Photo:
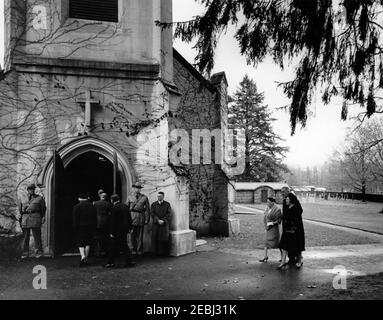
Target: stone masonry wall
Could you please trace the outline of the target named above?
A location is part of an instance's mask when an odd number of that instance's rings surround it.
[[[166,155],[168,134],[167,119],[161,115],[167,112],[168,106],[164,87],[157,81],[135,80],[122,80],[56,75],[49,75],[42,73],[14,73],[7,74],[7,78],[0,81],[1,139],[0,175],[1,185],[0,211],[10,216],[17,216],[17,201],[26,193],[25,188],[27,184],[36,182],[52,155],[54,150],[74,139],[85,135],[84,116],[84,107],[77,102],[86,90],[91,90],[93,98],[100,100],[100,106],[94,106],[92,119],[93,123],[87,134],[101,139],[122,151],[134,169],[136,178],[153,189],[154,196],[157,188],[166,188],[169,183],[174,183],[175,175],[168,165]],[[163,135],[165,140],[159,154],[149,155],[146,162],[137,156],[140,145],[138,138],[140,131],[161,126],[164,130],[158,134]],[[16,228],[8,219],[1,218],[0,223],[10,229]],[[161,150],[166,150],[163,155]]]
[[[227,180],[218,163],[202,164],[202,158],[200,164],[191,165],[191,155],[189,156],[189,162],[186,166],[189,176],[190,228],[197,231],[197,235],[214,235],[214,234],[227,236],[228,203],[227,198]],[[187,66],[187,62],[178,60],[174,58],[174,82],[182,94],[177,115],[173,122],[173,127],[185,129],[189,135],[189,150],[192,150],[192,145],[191,134],[193,129],[202,129],[212,130],[221,128],[221,121],[220,98],[218,90],[208,82],[199,77]]]
[[[236,203],[254,203],[254,193],[253,191],[239,190],[237,191],[236,192],[235,198]]]

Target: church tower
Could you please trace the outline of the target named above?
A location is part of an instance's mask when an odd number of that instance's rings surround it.
[[[177,175],[168,163],[169,119],[177,103],[179,94],[173,82],[173,61],[172,30],[156,26],[155,21],[172,21],[172,0],[5,0],[6,79],[0,82],[1,92],[11,92],[17,99],[0,102],[2,108],[1,121],[12,123],[14,152],[9,156],[9,170],[0,173],[2,177],[13,171],[17,174],[7,177],[7,190],[12,193],[16,190],[18,200],[13,202],[13,209],[17,208],[16,202],[25,197],[25,185],[36,182],[47,203],[47,220],[43,227],[44,252],[54,255],[74,251],[70,213],[79,193],[88,192],[96,201],[98,189],[104,189],[108,194],[119,193],[125,203],[132,197],[132,186],[136,181],[141,183],[151,202],[156,201],[159,190],[165,192],[166,198],[172,205],[173,213],[170,229],[171,254],[176,256],[195,251],[196,232],[189,229],[189,208],[188,187],[186,179]],[[150,228],[145,228],[144,249],[150,251]]]
[[[0,144],[0,186],[5,196],[0,196],[0,209],[17,216],[17,205],[26,195],[26,186],[34,182],[47,202],[47,218],[42,230],[45,254],[56,255],[74,252],[75,248],[70,211],[77,202],[78,194],[86,192],[96,201],[98,189],[120,195],[124,203],[132,198],[132,185],[137,181],[143,185],[142,192],[148,196],[151,203],[156,201],[158,192],[162,191],[172,207],[170,230],[171,255],[176,256],[196,251],[196,234],[227,236],[234,231],[235,220],[233,216],[232,193],[222,164],[210,160],[199,164],[187,159],[194,150],[199,150],[200,139],[189,145],[189,139],[195,130],[206,136],[203,140],[207,141],[214,136],[217,147],[227,125],[227,81],[223,72],[207,80],[172,47],[172,30],[157,27],[155,21],[172,21],[172,0],[5,0],[5,70],[0,76],[0,127],[9,137]],[[180,146],[186,157],[180,165],[171,161],[169,155],[174,146]],[[150,252],[151,236],[149,223],[144,232],[144,249]]]
[[[11,67],[13,59],[23,58],[27,56],[50,59],[77,60],[95,61],[107,63],[122,63],[134,65],[151,66],[160,66],[160,78],[172,84],[173,65],[172,29],[163,30],[155,25],[155,21],[172,21],[172,0],[69,0],[5,0],[5,21],[6,31],[5,42],[7,50],[6,69]]]

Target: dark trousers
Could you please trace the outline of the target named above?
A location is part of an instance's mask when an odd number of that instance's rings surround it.
[[[98,228],[96,229],[95,238],[95,256],[101,256],[102,253],[108,251],[108,235],[107,231],[103,228]]]
[[[131,239],[133,248],[133,252],[134,251],[138,253],[143,253],[143,240],[144,230],[144,226],[133,226],[133,230],[131,234]]]
[[[122,232],[120,233],[115,235],[114,238],[109,238],[108,262],[108,264],[114,264],[116,258],[119,254],[121,250],[122,251],[124,256],[125,262],[125,263],[129,263],[132,262],[132,254],[127,242],[127,232]]]
[[[153,242],[153,238],[152,241],[152,249],[155,254],[159,256],[168,256],[169,254],[169,241],[167,240],[158,240]]]
[[[169,249],[170,241],[168,240],[163,240],[164,236],[163,235],[164,230],[163,227],[159,226],[160,225],[153,224],[152,229],[151,244],[152,252],[159,256],[167,256],[169,255],[170,247]]]
[[[23,248],[23,252],[25,255],[29,255],[29,247],[30,235],[32,229],[32,233],[34,240],[36,253],[42,253],[42,243],[41,232],[41,228],[23,228],[24,239]]]

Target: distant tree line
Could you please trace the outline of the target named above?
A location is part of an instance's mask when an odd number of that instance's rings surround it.
[[[301,186],[312,185],[320,187],[325,187],[328,191],[345,192],[352,192],[364,194],[368,193],[372,194],[383,193],[383,118],[377,117],[358,123],[350,128],[344,145],[332,154],[329,160],[321,166],[302,168],[290,168],[290,173],[287,177],[288,183],[292,185]]]

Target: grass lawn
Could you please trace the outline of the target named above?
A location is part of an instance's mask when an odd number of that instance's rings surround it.
[[[264,238],[265,234],[263,222],[263,215],[261,214],[236,214],[235,217],[240,219],[241,229],[241,233],[236,236],[228,238],[203,238],[206,240],[212,245],[221,248],[227,248],[258,249],[263,248]],[[306,247],[321,246],[329,246],[353,244],[361,244],[376,243],[381,242],[375,239],[377,238],[360,236],[349,232],[311,224],[310,222],[305,222]]]
[[[307,198],[302,198],[301,203],[304,211],[302,216],[307,219],[311,219],[360,229],[376,232],[383,234],[383,214],[378,213],[383,207],[382,203],[369,202],[363,203],[360,201],[355,201],[347,200],[343,201],[333,200],[326,200]],[[261,204],[252,204],[248,205],[243,204],[246,206],[258,208],[264,210],[265,205]]]

